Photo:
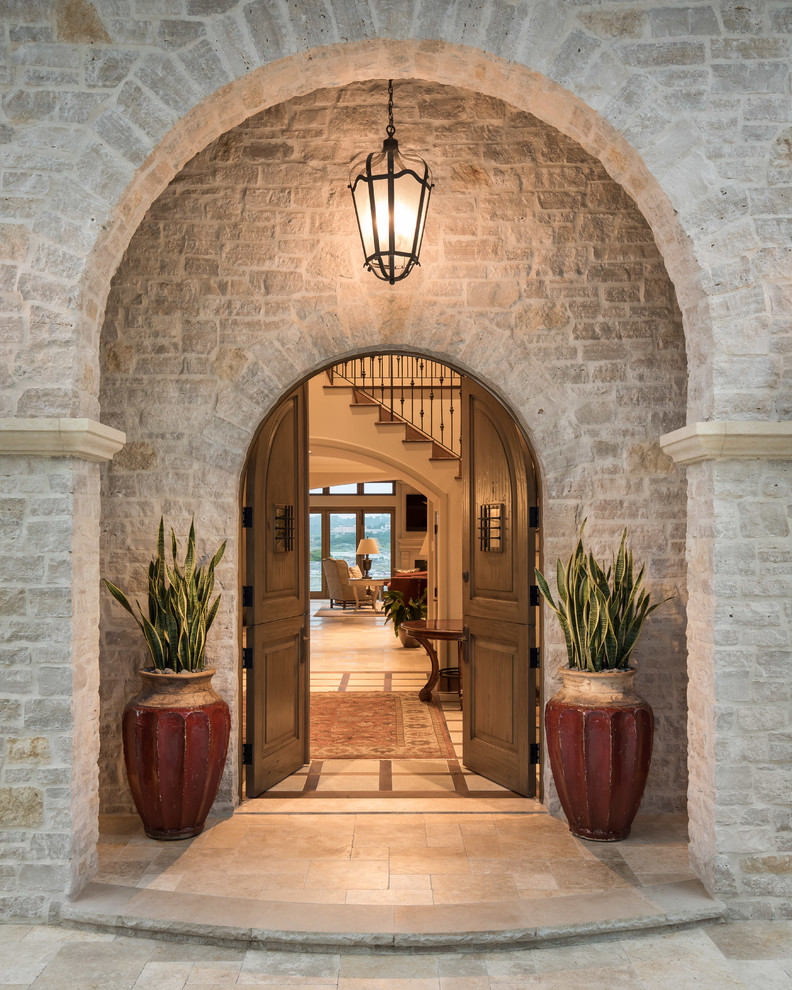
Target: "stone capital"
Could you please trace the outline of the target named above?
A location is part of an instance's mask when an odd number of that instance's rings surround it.
[[[664,452],[673,459],[675,463],[683,466],[708,460],[723,459],[792,459],[792,422],[758,421],[716,421],[694,423],[660,437],[659,443]]]
[[[126,443],[126,435],[122,432],[87,418],[56,418],[37,417],[33,418],[0,418],[0,454],[52,457],[73,457],[95,462],[109,461]]]

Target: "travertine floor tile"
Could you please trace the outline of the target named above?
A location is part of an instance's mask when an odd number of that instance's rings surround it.
[[[744,985],[706,934],[700,931],[674,933],[632,941],[623,940],[621,944],[633,968],[648,990],[678,990],[682,987],[694,986],[699,990],[744,990]]]
[[[441,847],[427,847],[426,849],[400,850],[391,851],[390,867],[393,872],[399,874],[469,874],[469,867],[467,857]]]
[[[379,904],[402,905],[428,905],[434,903],[433,895],[431,890],[389,888],[385,890],[365,889],[358,890],[352,889],[346,889],[346,904]]]
[[[742,960],[783,959],[792,961],[792,921],[758,921],[732,922],[707,928],[705,932],[726,958]]]
[[[325,888],[338,887],[345,888],[386,889],[388,885],[388,864],[383,861],[371,861],[359,860],[339,863],[319,860],[312,863],[305,882],[306,890],[315,887]]]
[[[478,903],[493,901],[511,900],[519,896],[512,877],[506,874],[469,875],[465,877],[432,874],[432,890],[435,904],[447,904]]]

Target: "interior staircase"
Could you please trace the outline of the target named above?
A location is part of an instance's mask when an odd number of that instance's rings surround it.
[[[428,455],[429,462],[452,462],[455,467],[455,478],[461,478],[461,455],[455,453],[392,410],[384,406],[375,398],[361,388],[351,387],[351,397],[350,408],[355,409],[363,408],[376,411],[377,417],[374,425],[379,433],[386,434],[391,431],[400,438],[403,444],[410,445],[410,449],[418,455]],[[344,389],[347,394],[350,388],[345,382],[337,380],[323,387],[333,390]]]
[[[425,457],[433,464],[453,465],[455,479],[461,478],[461,440],[458,429],[461,399],[461,380],[458,374],[441,363],[407,355],[373,355],[338,364],[327,372],[322,392],[335,403],[333,396],[343,395],[355,417],[377,415],[373,421],[379,440],[373,448],[381,450],[389,435],[397,437],[402,444],[409,445],[410,452]]]

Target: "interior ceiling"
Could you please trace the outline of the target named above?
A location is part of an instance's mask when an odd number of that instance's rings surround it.
[[[365,464],[346,456],[334,456],[327,454],[309,454],[309,478],[311,487],[322,487],[332,484],[336,484],[380,480],[393,480],[393,469],[383,465],[383,469],[376,469],[370,464]],[[375,455],[375,451],[370,451],[371,455]]]

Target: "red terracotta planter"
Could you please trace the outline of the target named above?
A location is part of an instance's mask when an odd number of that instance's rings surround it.
[[[141,669],[142,689],[126,706],[122,722],[124,756],[128,780],[135,805],[150,838],[169,840],[187,838],[200,833],[217,794],[225,762],[230,731],[230,715],[228,705],[212,688],[210,682],[215,670],[184,674],[163,674]]]
[[[651,761],[654,721],[652,709],[633,689],[635,670],[596,673],[566,669],[562,671],[563,687],[546,705],[545,725],[550,763],[561,803],[572,833],[584,838],[602,841],[616,841],[627,837],[643,795]]]

